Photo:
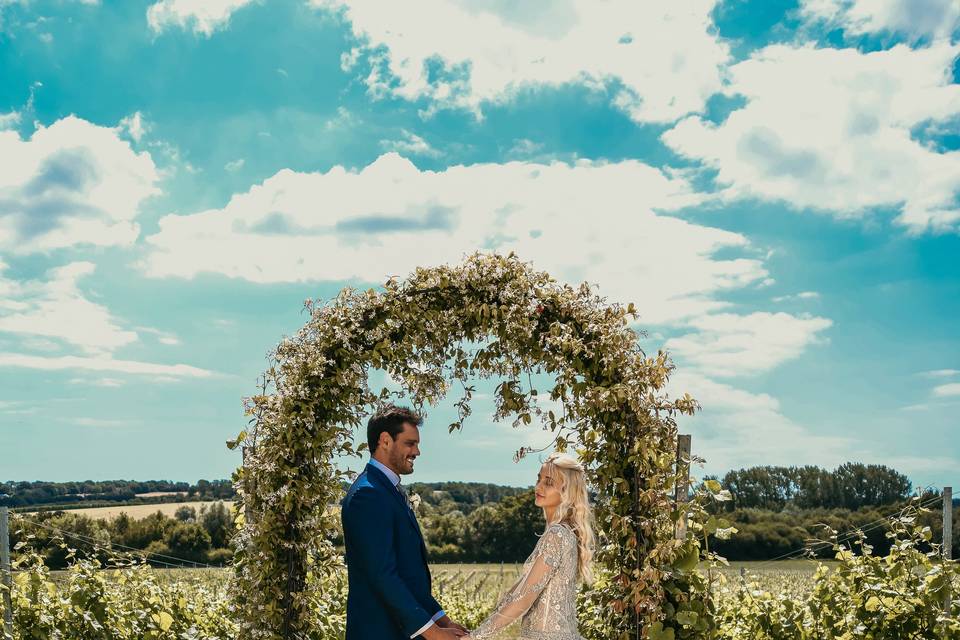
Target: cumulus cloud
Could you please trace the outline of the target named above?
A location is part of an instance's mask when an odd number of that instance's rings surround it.
[[[942,42],[920,50],[901,45],[882,51],[863,53],[856,50],[773,45],[754,53],[750,59],[732,66],[727,94],[744,96],[746,105],[732,112],[723,123],[714,124],[694,115],[662,135],[665,142],[675,150],[716,170],[723,197],[784,201],[796,207],[824,211],[847,217],[860,217],[876,206],[899,209],[898,222],[914,231],[954,229],[960,222],[957,194],[960,189],[960,151],[939,151],[911,137],[914,127],[947,120],[960,114],[960,85],[952,84],[952,68],[960,46]]]
[[[776,398],[764,393],[755,393],[722,383],[690,371],[680,371],[673,376],[669,386],[677,392],[688,392],[703,406],[703,412],[695,417],[681,419],[681,429],[695,435],[693,451],[707,458],[707,468],[721,472],[727,469],[760,465],[794,465],[813,464],[832,467],[854,459],[861,459],[867,453],[861,443],[845,435],[830,435],[818,434],[784,415]]]
[[[654,213],[656,209],[678,209],[701,201],[687,181],[636,161],[537,164],[521,162],[453,166],[441,171],[421,171],[407,160],[391,152],[358,172],[336,167],[325,173],[301,173],[285,169],[245,193],[235,194],[224,208],[161,218],[158,233],[146,238],[149,249],[143,266],[149,275],[191,277],[206,271],[258,282],[326,281],[361,280],[375,283],[393,275],[405,275],[419,265],[457,262],[475,250],[515,251],[524,259],[568,282],[602,282],[602,292],[615,300],[636,301],[646,324],[701,314],[725,305],[715,297],[719,292],[752,285],[766,278],[766,270],[745,236]]]
[[[114,246],[133,244],[140,229],[134,220],[142,201],[158,192],[159,174],[148,152],[135,153],[128,142],[119,136],[120,128],[101,127],[74,116],[68,116],[47,127],[41,126],[26,140],[13,130],[0,130],[0,253],[25,254],[80,245]]]
[[[14,111],[6,113],[0,113],[0,130],[10,129],[16,127],[21,122],[21,114],[17,111]]]
[[[707,98],[721,87],[721,69],[728,59],[728,49],[718,35],[710,17],[717,0],[691,0],[681,3],[665,0],[593,2],[589,0],[566,0],[550,4],[507,3],[496,0],[423,0],[413,12],[408,5],[372,0],[310,0],[313,5],[339,13],[350,25],[359,44],[343,56],[342,66],[349,70],[357,66],[364,51],[371,66],[363,75],[372,95],[391,95],[410,100],[429,99],[435,107],[465,108],[480,114],[483,102],[503,102],[526,88],[579,83],[610,92],[612,103],[640,122],[674,121],[684,114],[701,110]]]
[[[850,461],[889,465],[917,477],[928,475],[932,471],[945,471],[957,468],[958,458],[947,455],[920,457],[904,455],[902,451],[884,449],[883,443],[858,438],[846,433],[821,433],[784,415],[777,399],[768,394],[752,392],[713,380],[688,370],[676,373],[669,383],[675,392],[688,392],[700,402],[704,410],[695,417],[681,417],[680,431],[693,434],[693,452],[707,458],[705,473],[723,473],[730,469],[767,465],[799,466],[808,464],[831,468]]]
[[[255,0],[161,0],[148,7],[146,15],[148,24],[153,32],[159,33],[172,27],[192,29],[193,33],[209,37],[217,30],[226,26],[234,12]]]
[[[953,0],[800,0],[800,15],[807,21],[826,24],[830,28],[841,28],[851,35],[886,33],[900,34],[912,39],[949,37],[960,25],[960,4]]]
[[[138,337],[136,332],[122,328],[106,307],[90,300],[81,292],[78,281],[94,272],[94,264],[87,262],[76,262],[51,270],[45,280],[18,282],[3,276],[3,267],[0,263],[0,292],[6,293],[0,303],[0,333],[55,339],[90,352],[110,351],[136,341]]]
[[[822,339],[819,335],[833,324],[829,319],[809,316],[796,316],[785,313],[756,312],[746,315],[725,313],[708,315],[692,319],[688,324],[698,331],[667,340],[666,348],[703,373],[714,376],[754,375],[768,371],[785,362],[800,356],[808,346]]]

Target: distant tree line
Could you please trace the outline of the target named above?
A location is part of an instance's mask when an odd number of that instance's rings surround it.
[[[757,509],[739,509],[724,515],[739,532],[725,540],[711,540],[710,548],[729,560],[767,560],[784,556],[803,557],[796,550],[810,547],[819,558],[833,558],[834,552],[829,544],[821,544],[817,541],[831,541],[825,525],[838,532],[841,539],[849,545],[856,537],[855,530],[861,529],[876,555],[885,556],[890,550],[891,540],[885,536],[889,530],[888,517],[896,513],[899,507],[906,506],[905,502],[898,505],[887,505],[883,507],[865,507],[856,510],[840,509],[791,509],[780,511]],[[931,541],[939,543],[942,539],[942,515],[939,503],[935,503],[921,518],[923,523],[931,528]],[[953,558],[960,552],[960,532],[955,526],[952,537]],[[960,507],[954,507],[954,522],[960,522]]]
[[[842,533],[862,527],[878,555],[889,551],[885,519],[906,504],[910,497],[910,484],[906,477],[887,467],[849,463],[830,471],[814,467],[785,467],[765,466],[728,472],[719,482],[733,494],[733,500],[716,508],[739,531],[731,539],[711,541],[711,548],[731,560],[763,560],[789,554],[816,539],[826,539],[825,524]],[[534,505],[532,489],[481,483],[446,482],[442,483],[409,483],[408,492],[419,497],[418,513],[432,562],[520,562],[526,558],[544,527],[542,511]],[[222,504],[212,504],[197,510],[184,505],[172,518],[158,513],[136,520],[124,514],[109,520],[96,520],[71,511],[32,514],[26,517],[57,529],[66,530],[83,539],[128,546],[149,553],[218,565],[231,557],[230,540],[233,530],[233,513]],[[122,486],[124,492],[182,491],[193,497],[234,497],[228,481],[201,481],[194,485],[183,483],[7,483],[0,486],[13,488],[16,496],[24,497],[27,489],[41,485],[57,486],[60,496],[83,494],[102,496]],[[48,527],[31,527],[33,544],[42,547],[52,567],[64,566],[66,551],[58,546]],[[940,541],[942,522],[939,506],[934,498],[923,522],[931,527],[933,541]],[[960,557],[960,526],[954,526],[954,557]],[[90,544],[66,540],[80,551],[90,553]],[[330,532],[336,545],[342,545],[342,533]],[[954,521],[960,523],[960,502],[955,503]],[[822,544],[821,555],[829,555],[829,547]]]
[[[445,512],[455,510],[467,514],[482,506],[498,503],[505,498],[525,494],[529,489],[485,483],[459,482],[445,482],[429,483],[413,482],[405,485],[409,492],[419,495],[425,503],[433,507],[438,511]]]
[[[173,518],[160,512],[136,520],[123,512],[111,519],[97,519],[72,511],[30,514],[24,518],[24,526],[11,526],[11,544],[15,547],[18,542],[23,541],[42,554],[48,567],[58,569],[66,567],[70,552],[85,557],[109,557],[105,550],[125,551],[124,547],[142,551],[150,561],[158,566],[178,565],[189,566],[193,563],[220,565],[228,563],[232,557],[231,540],[234,529],[234,515],[231,508],[221,502],[212,502],[198,509],[185,505],[177,510]]]
[[[183,501],[183,496],[177,495],[138,497],[138,494],[161,493],[184,494],[192,500],[232,500],[236,496],[231,480],[201,480],[196,483],[161,481],[127,481],[123,480],[64,482],[0,482],[0,505],[13,508],[34,507],[62,507],[79,506],[83,507],[110,504],[141,504]]]
[[[893,504],[907,499],[911,494],[911,483],[906,476],[886,466],[844,463],[832,471],[815,466],[760,466],[732,471],[720,478],[709,476],[703,479],[716,479],[733,494],[733,500],[727,503],[727,510],[746,509],[762,509],[778,511],[790,506],[799,509],[844,509],[855,510]]]

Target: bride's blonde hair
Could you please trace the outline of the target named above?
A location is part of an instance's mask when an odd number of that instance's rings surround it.
[[[593,512],[590,504],[584,468],[574,456],[566,453],[554,452],[543,462],[545,475],[560,480],[559,487],[561,502],[555,513],[554,522],[548,522],[547,526],[557,523],[564,523],[569,525],[576,535],[579,549],[578,560],[578,575],[583,582],[591,583],[593,579],[592,562],[596,540],[595,538]]]

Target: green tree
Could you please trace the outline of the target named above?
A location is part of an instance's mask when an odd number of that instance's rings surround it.
[[[180,522],[191,522],[197,520],[197,514],[195,509],[191,506],[184,505],[180,507],[175,511],[174,518]]]
[[[178,523],[168,532],[164,540],[165,544],[170,548],[171,555],[193,561],[203,561],[211,547],[211,539],[204,527],[198,523]]]
[[[231,511],[222,501],[218,501],[209,506],[202,507],[199,519],[211,539],[211,543],[214,548],[222,548],[227,546],[233,531],[233,516]]]

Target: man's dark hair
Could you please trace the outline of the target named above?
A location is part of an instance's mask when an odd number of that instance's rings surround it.
[[[367,427],[367,439],[371,457],[376,450],[381,434],[387,432],[394,440],[404,429],[404,424],[409,423],[418,427],[422,424],[422,417],[411,409],[390,404],[380,409],[369,419]]]

